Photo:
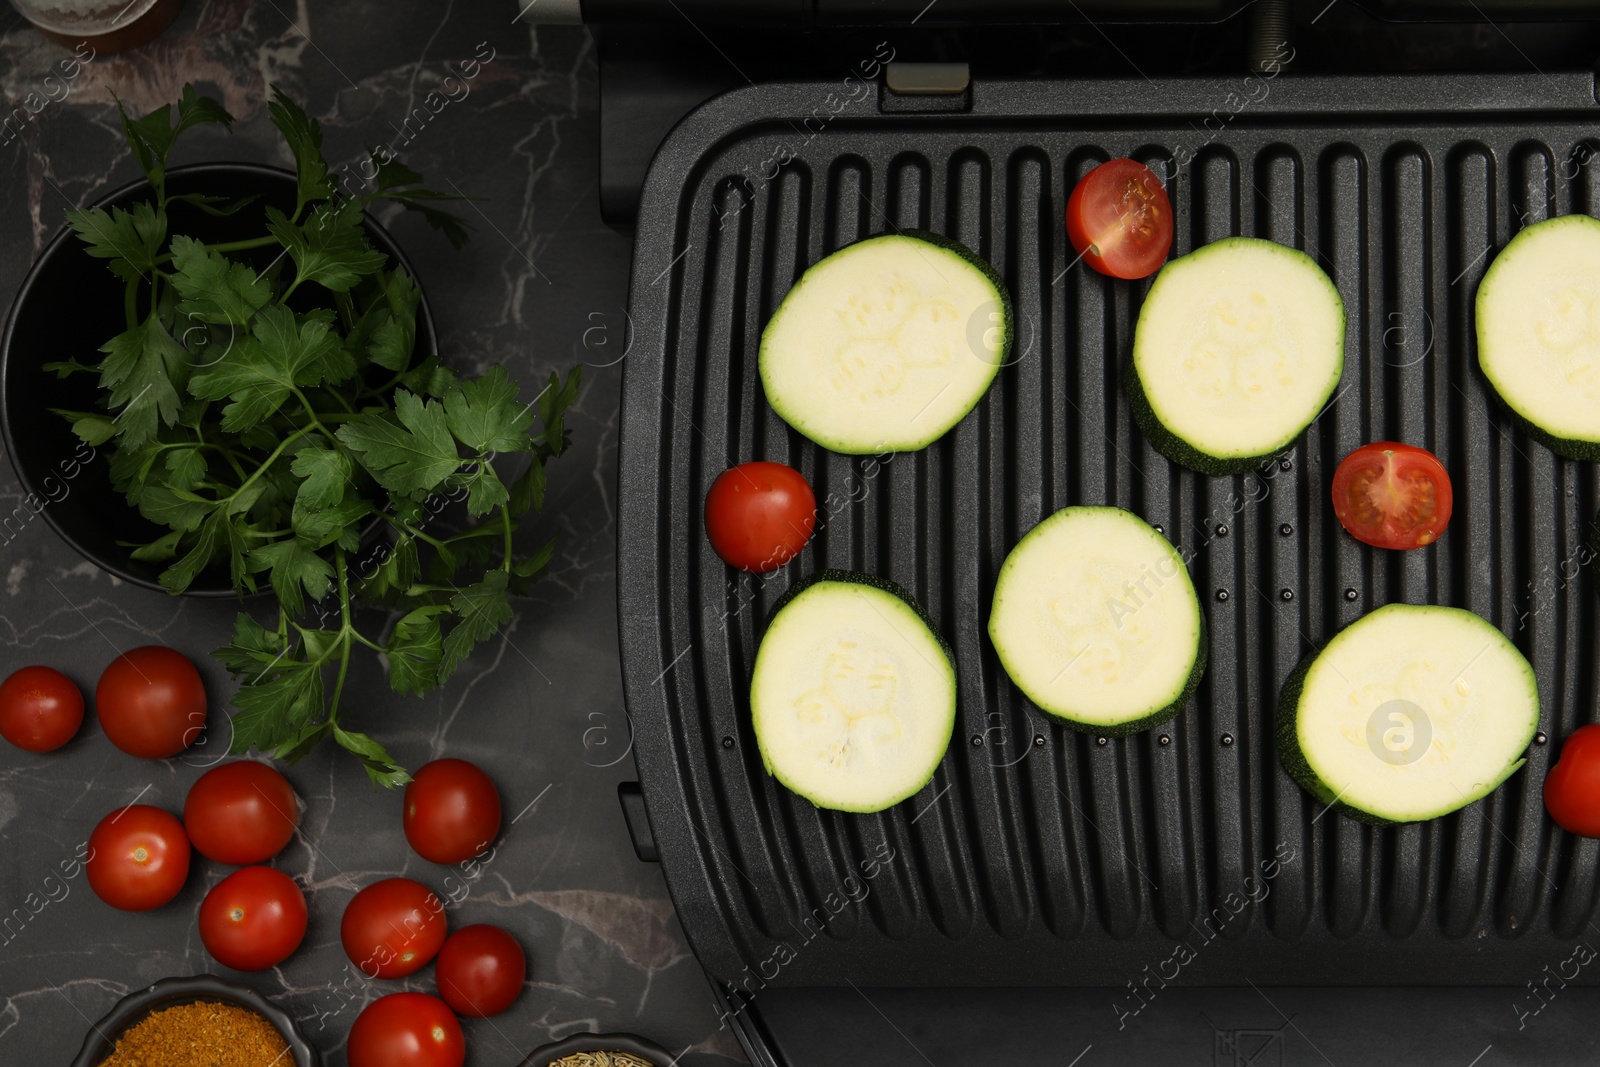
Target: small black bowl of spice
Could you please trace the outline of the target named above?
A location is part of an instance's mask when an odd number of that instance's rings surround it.
[[[92,1026],[72,1067],[320,1067],[321,1059],[290,1017],[250,987],[212,975],[165,978],[120,1000],[107,1015]]]
[[[579,1033],[537,1049],[522,1061],[521,1067],[669,1067],[676,1061],[668,1051],[652,1042],[633,1034],[623,1033],[603,1034]]]

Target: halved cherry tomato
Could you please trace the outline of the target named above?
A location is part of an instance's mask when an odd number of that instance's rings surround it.
[[[1121,279],[1141,279],[1154,273],[1164,263],[1171,246],[1174,229],[1172,207],[1161,181],[1148,167],[1132,159],[1120,158],[1098,165],[1082,178],[1073,189],[1066,208],[1066,227],[1069,240],[1082,260],[1101,273]]]
[[[734,568],[759,573],[774,570],[798,554],[813,534],[817,516],[815,495],[803,476],[791,467],[773,462],[758,461],[739,464],[717,477],[706,497],[705,518],[708,537],[719,556]]]
[[[1600,725],[1590,724],[1578,728],[1566,740],[1561,749],[1558,761],[1548,772],[1543,789],[1545,806],[1554,821],[1570,833],[1588,837],[1600,837]]]
[[[1363,446],[1350,453],[1336,469],[1332,486],[1334,512],[1345,529],[1359,541],[1387,549],[1409,549],[1430,545],[1442,535],[1452,514],[1453,494],[1449,475],[1437,457],[1422,448],[1386,440]]]

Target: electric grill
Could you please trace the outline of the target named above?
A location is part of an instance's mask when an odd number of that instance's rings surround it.
[[[1594,73],[1535,62],[1482,5],[1471,5],[1506,42],[1408,74],[1304,73],[1307,36],[1320,18],[1353,19],[1409,57],[1429,38],[1343,9],[1293,12],[1288,5],[1167,4],[1159,40],[1233,40],[1232,73],[1160,77],[1180,63],[1128,58],[1129,30],[1071,3],[1008,7],[1059,16],[1067,38],[1098,32],[1132,76],[1083,78],[989,66],[961,65],[948,38],[845,35],[855,59],[822,75],[743,84],[690,111],[655,148],[638,202],[620,457],[619,596],[624,678],[641,784],[622,798],[642,856],[660,859],[685,931],[754,1062],[855,1062],[862,1027],[845,1027],[831,1060],[817,1018],[857,994],[887,1021],[876,987],[927,987],[892,994],[900,1034],[905,1062],[1000,1062],[1035,1055],[1066,1064],[1077,1048],[1048,1015],[1061,987],[1108,986],[1097,1028],[1115,1034],[1172,986],[1411,986],[1406,1011],[1445,1014],[1466,1002],[1443,987],[1529,987],[1597,934],[1597,843],[1560,834],[1544,816],[1539,788],[1560,738],[1592,717],[1600,677],[1593,582],[1580,568],[1600,494],[1594,465],[1565,462],[1528,440],[1494,404],[1475,366],[1472,301],[1489,259],[1521,226],[1559,213],[1600,213],[1593,159],[1600,145]],[[1147,282],[1115,282],[1075,264],[1060,218],[1073,183],[1099,161],[1124,154],[1165,175],[1178,222],[1173,256],[1233,233],[1266,237],[1310,253],[1339,285],[1348,316],[1346,377],[1335,400],[1282,462],[1236,478],[1206,479],[1168,463],[1143,440],[1127,411],[1120,371]],[[1272,731],[1280,683],[1305,653],[1362,613],[1392,601],[1466,606],[1509,633],[1535,665],[1544,712],[1526,767],[1488,799],[1434,822],[1377,830],[1322,811],[1279,767]],[[919,453],[873,459],[830,454],[789,429],[766,405],[755,370],[761,327],[803,268],[858,238],[908,227],[957,237],[1002,271],[1019,311],[1016,355],[980,406],[948,437]],[[913,799],[875,816],[820,811],[766,777],[748,721],[748,674],[771,607],[795,579],[828,566],[878,573],[914,593],[955,649],[961,697],[955,739],[933,782]],[[1001,670],[983,627],[1004,553],[1043,516],[1074,503],[1115,504],[1141,514],[1186,551],[1209,616],[1211,662],[1196,699],[1174,723],[1122,741],[1074,733],[1029,707]],[[1423,445],[1443,458],[1456,486],[1456,518],[1427,552],[1375,553],[1342,534],[1326,490],[1337,460],[1359,444],[1388,437]],[[788,462],[813,482],[823,513],[820,532],[797,559],[767,578],[733,575],[712,552],[701,525],[704,494],[724,468],[752,458]],[[914,5],[697,6],[680,0],[676,14],[744,77],[731,43],[767,18],[814,35],[874,12],[905,30]],[[1582,1040],[1556,1025],[1515,1046],[1530,1014],[1507,992],[1494,1040],[1562,1062],[1582,1062]],[[1216,1026],[1215,1063],[1255,1062],[1295,1017],[1275,1007],[1268,1028]],[[584,0],[604,47],[612,14],[661,26],[673,21],[663,6]],[[950,1038],[950,1016],[994,1017],[1026,1004],[1031,1024]],[[628,216],[628,153],[613,151],[603,183],[612,217]],[[1446,4],[1373,4],[1379,14],[1410,19],[1462,13]],[[1581,968],[1560,987],[1575,1006],[1600,970]],[[1557,50],[1594,46],[1589,26],[1562,29]],[[934,58],[941,68],[884,67],[883,40],[897,63]],[[1549,18],[1560,5],[1523,5],[1518,13]],[[970,6],[950,4],[940,18],[975,18]],[[806,56],[837,53],[808,37]]]

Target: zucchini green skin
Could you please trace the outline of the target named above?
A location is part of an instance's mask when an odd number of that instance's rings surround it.
[[[796,597],[819,582],[835,582],[863,585],[885,592],[906,604],[931,633],[948,662],[953,677],[957,676],[954,653],[930,615],[911,595],[896,583],[872,574],[841,569],[825,569],[799,580],[786,591],[774,605],[768,619],[768,625]],[[921,792],[936,777],[942,759],[934,763],[927,776],[903,797],[887,805],[869,808],[827,807],[821,810],[838,811],[853,814],[868,814],[885,810]],[[821,807],[777,773],[758,740],[764,768],[769,775],[787,789],[816,806]],[[952,717],[952,738],[960,716],[959,683],[955,688],[955,707]]]
[[[1405,822],[1388,819],[1344,802],[1312,769],[1298,738],[1298,706],[1308,672],[1327,646],[1325,642],[1303,658],[1286,679],[1280,692],[1275,731],[1280,761],[1291,778],[1306,791],[1343,816],[1368,825],[1381,827],[1409,825]],[[1493,792],[1527,762],[1523,759],[1511,763],[1504,772],[1480,793],[1455,809],[1474,803]]]
[[[1247,472],[1290,451],[1309,427],[1310,421],[1277,445],[1256,455],[1237,457],[1223,457],[1204,452],[1170,430],[1161,422],[1149,400],[1138,372],[1135,357],[1138,350],[1139,326],[1156,296],[1162,278],[1159,272],[1145,298],[1134,334],[1134,341],[1124,365],[1126,392],[1133,417],[1144,436],[1159,453],[1174,462],[1208,476],[1220,477]],[[1229,237],[1203,246],[1180,258],[1185,260],[1217,250],[1222,252],[1238,242],[1256,242],[1255,238]],[[1327,279],[1328,294],[1338,307],[1341,323],[1348,327],[1342,296],[1331,280]],[[1297,249],[1279,245],[1281,251],[1304,260],[1326,278],[1326,272],[1309,256]],[[1342,372],[1331,381],[1323,398],[1324,404],[1334,395],[1343,376]]]
[[[1250,457],[1218,457],[1201,451],[1168,429],[1157,417],[1144,389],[1131,354],[1124,362],[1127,397],[1131,413],[1142,434],[1156,451],[1171,461],[1209,477],[1223,477],[1251,471],[1291,450],[1304,429],[1275,449]]]
[[[827,260],[871,242],[907,239],[933,245],[956,256],[977,270],[998,298],[1001,306],[1001,345],[987,382],[960,417],[949,428],[909,446],[889,449],[854,447],[835,439],[825,439],[800,430],[781,398],[775,397],[763,374],[761,378],[767,401],[784,421],[829,450],[841,454],[878,454],[886,451],[915,451],[929,446],[959,425],[984,398],[1001,368],[1010,363],[1016,332],[1014,305],[1003,277],[989,262],[961,243],[943,235],[919,229],[904,229],[870,236],[839,249],[806,268],[807,273]],[[785,313],[786,296],[764,327],[758,353],[758,368],[763,365],[768,337],[774,326]]]
[[[1490,394],[1517,425],[1532,439],[1562,457],[1585,462],[1600,462],[1600,440],[1560,437],[1544,429],[1512,405],[1500,392],[1482,366],[1484,306],[1499,264],[1507,252],[1526,235],[1542,227],[1557,226],[1586,226],[1600,228],[1600,221],[1581,212],[1547,219],[1524,228],[1511,239],[1490,264],[1479,284],[1474,300],[1475,338],[1478,348],[1478,369]]]
[[[1182,689],[1172,703],[1141,718],[1110,726],[1084,723],[1041,708],[1039,710],[1053,720],[1081,733],[1097,737],[1120,738],[1144,732],[1173,720],[1182,712],[1199,688],[1208,661],[1208,625],[1203,609],[1199,613],[1198,650],[1194,665]]]

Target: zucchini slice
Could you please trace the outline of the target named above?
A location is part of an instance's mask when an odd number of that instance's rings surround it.
[[[988,630],[1005,671],[1034,704],[1073,727],[1105,736],[1122,736],[1150,728],[1176,716],[1196,688],[1205,664],[1204,619],[1185,563],[1172,544],[1136,515],[1116,507],[1072,506],[1056,512],[1029,532],[1008,555],[998,576]]]
[[[1170,459],[1203,474],[1218,476],[1246,471],[1290,447],[1329,402],[1344,369],[1345,314],[1337,288],[1312,259],[1297,250],[1256,238],[1235,237],[1219,240],[1165,265],[1145,298],[1136,326],[1128,379],[1129,404],[1140,429],[1155,448]]]
[[[875,577],[843,571],[824,571],[797,585],[778,604],[757,652],[751,686],[753,728],[765,767],[779,782],[819,807],[850,812],[877,812],[916,794],[929,782],[949,746],[956,715],[956,676],[951,654],[919,606],[899,587]]]
[[[1537,441],[1564,457],[1589,461],[1600,460],[1600,221],[1585,215],[1568,215],[1539,222],[1520,231],[1494,259],[1481,281],[1476,298],[1476,329],[1480,367],[1497,397]]]
[[[1336,634],[1320,652],[1306,658],[1285,683],[1279,700],[1278,741],[1281,760],[1292,777],[1318,799],[1359,820],[1377,824],[1414,822],[1443,816],[1487,795],[1520,767],[1539,720],[1538,688],[1530,663],[1498,629],[1472,612],[1452,607],[1391,604],[1372,611]]]
[[[769,404],[787,423],[818,444],[841,454],[870,454],[921,449],[942,437],[976,405],[1010,356],[1013,310],[1002,279],[986,262],[961,245],[932,233],[905,231],[865,239],[828,256],[807,269],[786,296],[762,333],[758,368]]]

